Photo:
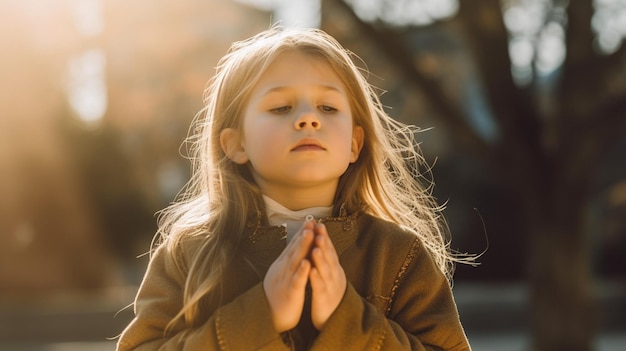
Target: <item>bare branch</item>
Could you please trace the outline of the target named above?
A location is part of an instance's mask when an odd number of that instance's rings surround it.
[[[492,151],[489,146],[473,129],[469,124],[462,110],[450,103],[438,82],[424,75],[416,68],[413,53],[407,50],[408,45],[399,39],[399,35],[388,30],[381,26],[376,27],[372,24],[367,23],[357,16],[351,6],[340,0],[327,0],[339,7],[351,18],[365,36],[381,49],[380,51],[386,55],[388,59],[404,73],[407,80],[416,86],[427,98],[432,107],[439,112],[438,116],[445,123],[447,128],[454,136],[455,141],[459,142],[479,157],[488,159],[492,157]]]

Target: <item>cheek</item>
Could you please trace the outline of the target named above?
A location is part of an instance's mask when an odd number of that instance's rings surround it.
[[[280,139],[276,134],[277,134],[271,127],[258,124],[254,125],[250,125],[245,131],[246,140],[246,144],[249,148],[253,148],[257,149],[260,148],[265,149],[274,147]],[[249,150],[253,152],[258,150]]]
[[[342,141],[344,147],[349,151],[352,149],[352,144],[354,136],[354,129],[352,125],[352,123],[345,123],[341,128],[341,135],[340,137]]]
[[[265,133],[261,130],[257,130],[254,134],[247,138],[245,144],[246,152],[252,164],[255,165],[271,163],[275,157],[281,150],[281,143],[282,139],[280,137],[274,136],[270,133]]]
[[[244,143],[245,148],[248,152],[252,152],[257,145],[262,144],[262,140],[263,132],[254,120],[246,120],[243,127]]]

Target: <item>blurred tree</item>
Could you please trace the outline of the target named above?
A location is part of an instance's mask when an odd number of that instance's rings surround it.
[[[61,70],[77,36],[66,28],[66,7],[58,4],[44,3],[35,5],[27,2],[2,2],[0,26],[0,44],[3,53],[0,58],[0,200],[0,293],[3,304],[33,296],[49,298],[51,294],[66,291],[94,291],[116,283],[118,275],[110,252],[103,243],[103,233],[98,226],[97,215],[84,192],[79,178],[74,171],[76,164],[70,156],[72,148],[58,131],[59,122],[67,115],[58,74]],[[58,36],[53,45],[47,36],[52,33]]]
[[[214,67],[233,41],[245,38],[269,26],[270,13],[231,1],[190,0],[175,2],[100,0],[61,0],[43,3],[36,0],[10,0],[0,2],[0,106],[0,241],[0,295],[22,296],[31,293],[43,296],[49,291],[68,292],[138,283],[141,275],[130,265],[118,266],[120,258],[125,264],[148,251],[156,228],[155,212],[168,205],[186,181],[189,164],[180,154],[192,118],[202,109],[204,88],[214,71]]]
[[[454,11],[447,11],[449,18],[441,21],[423,14],[441,13],[442,7],[435,7],[433,1],[416,2],[390,1],[371,2],[324,0],[322,4],[322,26],[375,67],[380,61],[394,73],[375,71],[380,75],[389,77],[394,90],[403,84],[408,92],[390,105],[401,108],[393,113],[414,122],[418,104],[421,113],[434,114],[462,154],[484,164],[497,182],[510,193],[516,206],[507,211],[518,211],[523,235],[527,235],[529,243],[528,271],[531,294],[534,350],[591,350],[595,327],[592,294],[591,234],[598,234],[598,229],[590,230],[589,203],[608,188],[598,188],[596,172],[626,133],[626,47],[617,45],[609,46],[611,53],[602,53],[602,42],[591,26],[594,11],[592,0],[568,1],[537,1],[533,3],[539,11],[527,18],[536,26],[523,41],[515,37],[516,1],[484,0],[448,2]],[[413,23],[409,4],[423,7],[419,21]],[[615,198],[624,199],[623,190],[614,187]],[[618,178],[602,186],[611,187],[619,183]]]
[[[104,1],[104,16],[105,28],[100,42],[107,61],[106,82],[108,93],[108,109],[101,122],[101,128],[89,142],[91,154],[101,155],[102,165],[98,166],[84,158],[84,169],[91,174],[87,179],[91,179],[89,188],[95,201],[99,200],[112,245],[118,254],[128,259],[149,250],[149,240],[156,232],[154,213],[168,205],[187,181],[190,165],[184,157],[186,149],[180,147],[187,135],[190,122],[203,106],[203,91],[214,70],[218,60],[227,50],[230,42],[243,39],[265,28],[269,22],[270,13],[231,1],[190,0],[175,2],[162,2],[155,6],[152,0],[135,1],[132,5],[122,0]],[[108,185],[109,190],[103,191],[99,181]]]

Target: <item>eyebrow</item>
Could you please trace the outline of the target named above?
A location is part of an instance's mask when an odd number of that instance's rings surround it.
[[[341,94],[345,94],[345,92],[339,88],[335,86],[329,85],[318,85],[317,88],[324,91],[333,91]],[[278,86],[269,89],[262,94],[261,96],[266,96],[274,92],[280,92],[282,91],[291,89],[291,86]]]

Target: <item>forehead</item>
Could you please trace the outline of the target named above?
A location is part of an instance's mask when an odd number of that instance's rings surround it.
[[[291,50],[279,54],[268,66],[265,71],[261,74],[257,83],[257,88],[263,86],[271,88],[293,85],[304,84],[311,84],[332,87],[338,90],[344,90],[341,78],[326,59],[319,55],[295,50]]]

